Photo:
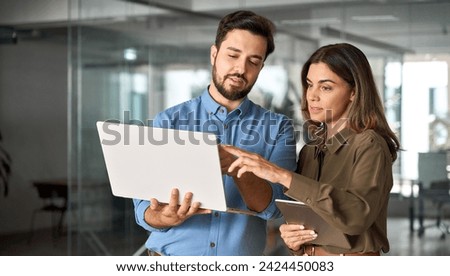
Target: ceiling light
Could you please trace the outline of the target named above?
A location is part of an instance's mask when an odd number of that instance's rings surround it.
[[[130,48],[128,48],[124,50],[124,59],[129,61],[133,61],[136,60],[137,56],[137,52],[136,49]]]
[[[332,17],[334,18],[320,18],[302,19],[282,20],[280,23],[284,25],[315,25],[334,24],[338,24],[341,22],[338,18]]]
[[[363,16],[352,16],[351,19],[355,21],[364,22],[388,22],[399,21],[399,18],[395,16],[391,15],[367,15]]]

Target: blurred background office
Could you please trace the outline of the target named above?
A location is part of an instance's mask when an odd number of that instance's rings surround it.
[[[450,1],[440,0],[276,0],[173,0],[0,0],[0,255],[140,255],[147,234],[135,225],[132,201],[112,196],[95,125],[98,120],[116,119],[128,123],[138,120],[145,123],[161,110],[198,95],[208,84],[210,77],[209,50],[214,41],[218,21],[223,15],[238,9],[249,9],[273,19],[277,27],[276,50],[268,59],[250,96],[256,103],[292,117],[299,133],[302,123],[300,112],[300,71],[304,61],[318,47],[329,43],[348,42],[360,47],[369,58],[390,124],[400,138],[404,149],[394,166],[395,182],[390,203],[388,230],[391,241],[391,255],[450,255],[447,223],[449,219],[448,168],[447,153],[450,147],[449,87],[450,39]],[[278,238],[276,220],[270,226],[266,253],[270,255],[285,255],[286,251]],[[431,187],[439,187],[438,191],[430,192]]]

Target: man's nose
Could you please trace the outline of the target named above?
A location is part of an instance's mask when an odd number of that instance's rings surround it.
[[[234,65],[233,72],[233,73],[237,74],[242,75],[246,72],[246,68],[247,64],[245,59],[239,59],[239,61],[238,59]]]

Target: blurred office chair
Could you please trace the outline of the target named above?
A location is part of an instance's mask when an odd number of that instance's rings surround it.
[[[450,234],[450,225],[443,222],[446,217],[447,212],[446,208],[450,206],[450,181],[447,179],[439,181],[431,181],[429,188],[425,188],[419,183],[419,197],[418,195],[419,203],[418,217],[419,225],[418,234],[421,238],[424,233],[426,228],[434,227],[438,228],[441,232],[440,239],[445,239],[447,234]],[[436,221],[430,225],[424,225],[424,221],[425,217],[435,219]]]
[[[67,210],[68,190],[67,181],[63,180],[53,180],[51,181],[36,181],[32,184],[37,190],[39,198],[43,199],[42,200],[42,206],[34,210],[31,218],[30,227],[30,232],[29,241],[31,241],[33,235],[35,219],[37,214],[41,212],[49,213],[51,214],[52,228],[52,234],[54,238],[59,236],[62,232],[63,228],[64,217]]]
[[[419,224],[418,235],[419,237],[423,236],[426,228],[434,227],[438,227],[442,233],[441,238],[445,238],[447,230],[442,222],[445,214],[445,208],[448,204],[450,200],[448,183],[449,183],[447,168],[449,157],[448,152],[444,151],[437,151],[435,152],[427,152],[419,153],[418,158],[418,176],[419,190],[417,198],[418,209],[417,216]],[[424,221],[425,218],[430,219],[434,219],[437,221],[431,225],[425,226]]]

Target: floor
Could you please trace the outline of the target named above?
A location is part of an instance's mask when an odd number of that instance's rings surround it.
[[[450,256],[450,234],[443,235],[441,230],[435,226],[435,220],[426,220],[424,224],[426,228],[423,234],[419,237],[417,230],[411,233],[409,219],[395,218],[390,218],[388,221],[388,235],[392,249],[385,255],[394,256]],[[416,230],[419,226],[415,226]]]
[[[436,227],[431,227],[426,229],[422,237],[419,237],[417,231],[410,233],[410,227],[408,218],[388,218],[388,230],[391,247],[390,252],[384,255],[393,256],[450,256],[450,235],[443,239],[440,230]],[[68,245],[68,240],[66,235],[55,236],[51,230],[41,230],[35,232],[31,238],[28,234],[21,234],[4,236],[0,236],[0,256],[63,256],[68,255],[68,246],[72,246],[76,243],[72,241],[72,245]],[[267,252],[269,255],[285,255],[287,251],[279,239],[276,239],[269,242],[270,248]],[[85,254],[88,255],[103,255],[107,251],[96,251],[93,249]],[[95,243],[95,236],[89,236],[82,239],[84,243],[88,242]],[[140,247],[136,244],[127,249],[132,256],[134,251]],[[424,225],[432,225],[433,221],[426,221]],[[134,237],[133,241],[139,241],[141,237]],[[115,252],[107,252],[107,254],[115,255]],[[115,239],[102,237],[106,240],[113,240]],[[116,245],[111,248],[117,247],[122,245]],[[128,239],[127,244],[131,244]]]

